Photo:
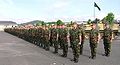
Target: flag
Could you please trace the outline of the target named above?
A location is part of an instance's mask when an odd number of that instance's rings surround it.
[[[99,6],[94,2],[94,7],[97,7],[99,11],[101,10]]]

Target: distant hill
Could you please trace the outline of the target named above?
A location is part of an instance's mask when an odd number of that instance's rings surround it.
[[[37,23],[44,22],[39,20],[33,20],[35,21],[31,21],[26,23],[22,23],[22,25],[32,24],[35,25]]]
[[[16,22],[10,21],[0,21],[0,25],[6,25],[17,24]]]

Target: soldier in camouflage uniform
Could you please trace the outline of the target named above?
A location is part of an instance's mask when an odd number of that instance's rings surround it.
[[[90,41],[89,39],[90,43],[91,54],[90,58],[95,59],[96,57],[96,50],[99,39],[99,32],[96,28],[96,24],[94,22],[92,25],[92,28],[90,32],[90,37],[89,35],[90,39],[89,37]]]
[[[70,38],[70,42],[72,47],[74,58],[72,61],[74,61],[76,64],[78,61],[78,60],[80,53],[79,55],[80,51],[80,47],[79,47],[81,43],[81,33],[79,28],[78,28],[76,23],[73,24],[74,28],[69,30]]]
[[[105,28],[103,34],[103,41],[105,53],[104,56],[108,56],[106,57],[110,56],[111,47],[112,37],[112,28],[111,30],[108,24],[105,24]]]
[[[63,46],[62,41],[62,40],[60,36],[62,35],[62,24],[58,26],[58,31],[59,37],[58,38],[58,42],[60,46],[60,49],[63,49],[62,46],[63,48],[62,44]]]
[[[56,25],[55,25],[51,32],[51,34],[52,44],[54,44],[54,53],[58,53],[58,45],[59,47],[58,40],[58,30]]]
[[[45,50],[47,50],[47,52],[50,48],[49,39],[50,41],[50,32],[47,26],[45,26],[44,31],[44,35],[43,33],[44,37],[44,42]]]
[[[52,31],[54,28],[53,27],[55,26],[52,26],[49,28],[50,32],[50,38],[49,43],[50,41],[50,46],[53,46],[52,39],[52,35],[53,37]]]
[[[68,49],[68,31],[64,24],[62,24],[62,27],[60,32],[61,34],[59,36],[61,42],[60,43],[62,47],[63,51],[62,57],[67,57]]]
[[[82,55],[83,51],[83,47],[85,36],[85,30],[83,29],[83,25],[81,26],[79,26],[81,33],[81,40],[80,51],[80,55]]]

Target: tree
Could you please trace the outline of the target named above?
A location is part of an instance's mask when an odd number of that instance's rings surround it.
[[[114,15],[111,11],[111,13],[107,13],[109,14],[105,17],[104,16],[105,23],[107,23],[111,25],[113,24],[114,20]]]
[[[88,19],[87,24],[91,24],[92,20],[91,22],[91,19]]]
[[[41,25],[44,26],[42,25],[46,25],[44,21],[41,21]]]
[[[36,26],[40,26],[41,24],[42,23],[38,22],[37,21]]]
[[[60,20],[59,20],[55,23],[58,25],[60,25],[64,23]]]

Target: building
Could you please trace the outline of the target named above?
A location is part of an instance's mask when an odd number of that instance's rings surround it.
[[[5,28],[9,28],[17,26],[16,22],[10,21],[0,21],[0,31],[4,31]]]

